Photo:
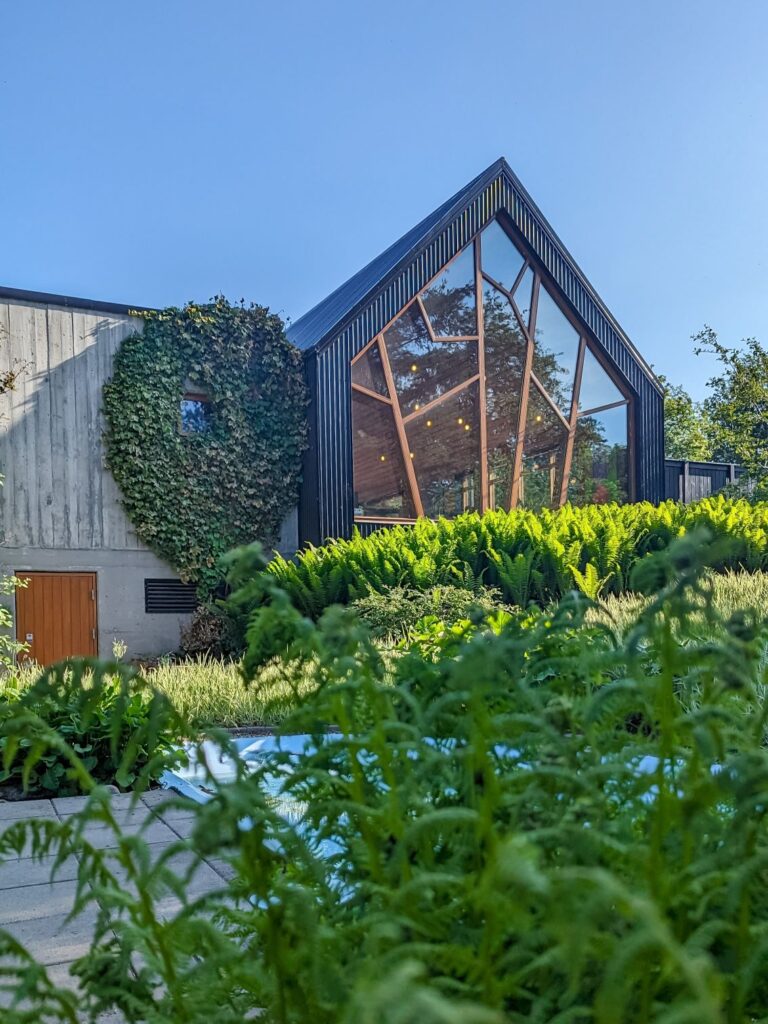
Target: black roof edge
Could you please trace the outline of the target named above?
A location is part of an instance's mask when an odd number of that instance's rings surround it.
[[[19,301],[72,308],[127,315],[133,313],[152,312],[157,311],[152,307],[115,303],[37,291],[0,286],[0,300]]]

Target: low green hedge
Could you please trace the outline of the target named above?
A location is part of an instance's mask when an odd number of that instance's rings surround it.
[[[577,588],[589,596],[627,591],[631,568],[649,553],[667,548],[675,537],[704,526],[716,544],[713,567],[753,570],[768,569],[768,503],[753,503],[716,496],[685,507],[669,500],[656,507],[650,503],[597,505],[536,513],[524,510],[466,514],[452,520],[422,520],[412,527],[395,526],[364,538],[357,533],[349,540],[334,540],[319,548],[308,547],[290,561],[277,556],[268,567],[300,610],[314,618],[329,604],[349,602],[395,586],[424,590],[438,585],[483,586],[498,588],[504,601],[514,604],[548,603]]]

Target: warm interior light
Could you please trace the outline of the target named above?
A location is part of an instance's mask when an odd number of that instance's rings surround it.
[[[463,419],[462,417],[458,417],[457,421],[459,425],[463,424]]]
[[[469,431],[470,429],[470,425],[466,423],[464,427],[465,431]]]
[[[416,365],[415,363],[410,365],[412,366],[409,368],[412,370],[410,371],[415,373],[418,369],[417,363]]]
[[[414,453],[412,452],[409,453],[411,459],[415,458],[414,457]]]
[[[535,416],[535,422],[537,422],[537,423],[542,421],[542,417],[540,414]]]
[[[427,427],[431,427],[432,425],[432,421],[433,420],[429,419],[426,421],[426,425]]]
[[[386,461],[386,456],[382,454],[380,457],[380,461],[382,462]]]

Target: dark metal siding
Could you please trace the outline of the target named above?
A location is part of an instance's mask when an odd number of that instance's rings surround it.
[[[320,507],[318,473],[318,440],[317,436],[318,416],[317,377],[316,355],[310,352],[305,359],[304,366],[305,377],[310,398],[308,413],[308,443],[303,459],[302,478],[299,502],[299,537],[301,542],[317,544],[321,542],[319,509]]]
[[[534,254],[622,375],[635,396],[635,452],[636,498],[657,502],[665,498],[663,398],[655,376],[602,303],[516,179],[503,172],[481,190],[451,222],[423,247],[411,262],[383,284],[332,340],[318,348],[315,398],[317,422],[317,464],[320,538],[350,535],[353,509],[350,375],[349,362],[456,253],[467,244],[498,213],[505,211]]]
[[[721,463],[675,460],[667,459],[665,463],[665,497],[688,503],[718,492],[729,484],[734,483],[744,475],[744,469],[737,465]]]

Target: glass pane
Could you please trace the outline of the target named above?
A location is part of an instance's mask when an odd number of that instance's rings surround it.
[[[353,390],[352,407],[354,497],[354,513],[384,519],[392,517],[414,518],[414,512],[391,407]]]
[[[522,381],[525,365],[526,341],[518,321],[507,298],[487,282],[483,290],[484,339],[485,347],[489,496],[490,507],[509,508],[514,460],[518,429]]]
[[[625,399],[623,395],[599,363],[587,346],[585,353],[579,396],[579,410],[595,408]]]
[[[403,416],[418,411],[421,407],[477,373],[477,342],[432,342],[417,307],[413,305],[400,316],[385,334],[385,343]]]
[[[494,220],[481,232],[481,258],[483,271],[510,292],[523,265],[524,258],[499,223]]]
[[[425,514],[430,517],[443,516],[451,517],[470,509],[478,509],[481,503],[480,482],[479,384],[475,383],[405,425]]]
[[[522,466],[522,476],[519,499],[520,504],[532,509],[539,509],[543,507],[555,507],[559,506],[567,435],[567,431],[536,387],[531,383],[529,396]]]
[[[605,503],[611,501],[624,502],[628,500],[628,451],[627,406],[621,406],[595,415],[580,417],[577,422],[568,491],[568,500],[575,504]]]
[[[184,397],[180,403],[180,420],[182,433],[205,433],[211,428],[212,414],[210,403],[203,399]]]
[[[570,414],[570,408],[579,341],[579,335],[542,285],[539,289],[535,331],[535,345],[533,370],[541,384],[567,418]]]
[[[534,276],[530,267],[528,267],[523,275],[520,282],[513,295],[513,298],[518,309],[523,318],[523,322],[526,327],[529,326],[530,318],[532,291]]]
[[[445,272],[420,294],[435,335],[439,337],[473,335],[477,334],[474,259],[474,247],[470,244],[450,265]]]
[[[360,385],[387,397],[388,391],[381,361],[381,357],[378,344],[374,344],[357,361],[352,364],[351,374],[353,383]]]

